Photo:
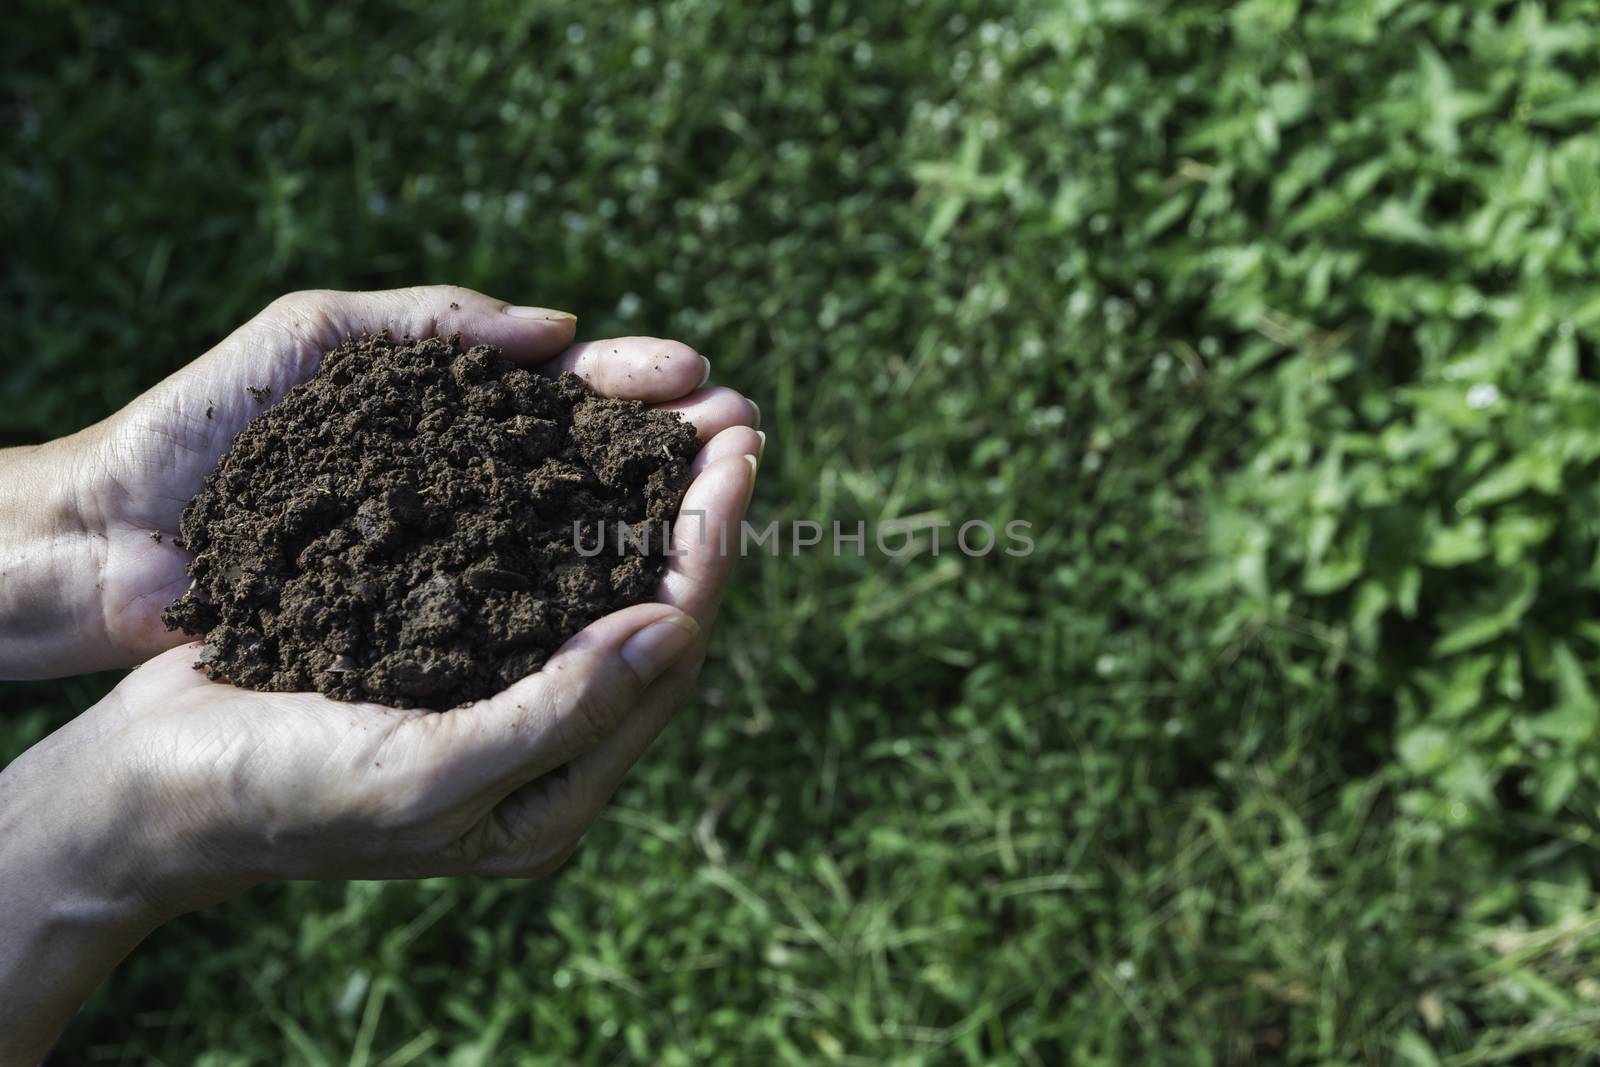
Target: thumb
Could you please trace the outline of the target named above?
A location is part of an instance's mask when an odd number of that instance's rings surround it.
[[[507,792],[594,749],[617,731],[651,683],[674,669],[695,665],[705,650],[700,627],[690,615],[669,606],[655,603],[633,606],[600,619],[573,637],[539,670],[493,698],[427,718],[436,736],[430,743],[445,762],[479,788],[489,782]]]
[[[514,305],[462,287],[439,285],[377,291],[305,290],[280,297],[198,359],[160,383],[133,405],[178,438],[177,443],[209,470],[236,433],[269,403],[275,403],[316,372],[324,355],[351,336],[387,330],[395,338],[460,334],[466,344],[496,344],[511,360],[530,366],[554,357],[573,343],[577,318],[563,311]]]
[[[386,330],[395,338],[445,336],[459,332],[467,343],[498,345],[510,359],[529,365],[555,356],[573,343],[577,318],[565,311],[518,305],[458,286],[435,285],[376,291],[307,290],[278,298],[240,332],[263,326],[273,330],[287,328],[290,335],[305,340],[320,354],[353,334]]]

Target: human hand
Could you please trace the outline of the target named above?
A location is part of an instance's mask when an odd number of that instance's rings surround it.
[[[14,499],[17,514],[27,505],[29,521],[18,548],[0,543],[0,567],[8,579],[0,589],[0,677],[46,676],[135,663],[187,640],[161,624],[160,611],[187,588],[187,555],[173,543],[182,509],[246,423],[314,372],[323,354],[350,335],[387,329],[394,336],[461,333],[469,343],[497,344],[512,360],[548,372],[575,371],[602,393],[676,410],[694,424],[703,442],[730,428],[755,425],[755,406],[730,388],[704,388],[709,363],[691,349],[671,340],[631,337],[574,344],[575,318],[563,312],[519,307],[450,285],[373,292],[306,291],[282,297],[197,360],[158,384],[117,413],[85,431],[22,454],[0,453],[0,504]]]
[[[0,993],[9,1023],[0,1029],[0,1064],[36,1063],[82,999],[156,924],[270,878],[399,878],[449,874],[540,876],[559,866],[694,683],[731,559],[688,523],[680,528],[659,603],[634,606],[597,621],[568,642],[542,669],[491,699],[441,714],[337,702],[319,695],[251,692],[208,681],[192,669],[193,646],[171,650],[138,669],[101,702],[0,772]],[[707,530],[738,525],[753,485],[752,431],[734,427],[709,443],[684,507],[705,511]]]
[[[335,701],[315,693],[257,693],[210,681],[192,668],[197,645],[168,650],[133,672],[100,702],[6,770],[13,802],[28,807],[20,782],[50,783],[49,803],[104,831],[101,855],[111,860],[96,880],[120,886],[160,918],[212,902],[254,882],[279,878],[405,878],[452,874],[536,875],[551,869],[569,850],[693,684],[732,559],[706,531],[738,527],[754,480],[754,432],[740,426],[721,433],[702,452],[683,508],[704,512],[704,523],[679,523],[659,602],[633,606],[599,620],[569,640],[541,669],[494,697],[442,713]]]
[[[0,961],[0,999],[16,1024],[0,1028],[0,1064],[35,1062],[84,996],[154,925],[263,881],[281,878],[407,878],[452,874],[537,876],[557,868],[692,687],[731,564],[717,531],[738,529],[752,490],[762,441],[750,426],[732,425],[713,436],[697,458],[683,508],[704,518],[678,525],[657,602],[614,612],[574,636],[539,670],[493,698],[442,713],[338,702],[316,694],[252,692],[207,680],[192,668],[196,645],[170,649],[133,672],[105,698],[0,772]]]

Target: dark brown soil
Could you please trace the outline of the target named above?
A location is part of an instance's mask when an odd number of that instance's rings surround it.
[[[541,666],[553,650],[585,625],[620,607],[653,599],[665,566],[663,524],[677,514],[696,447],[694,428],[675,415],[596,395],[574,374],[549,379],[516,367],[487,345],[464,350],[458,339],[395,342],[382,335],[353,339],[325,357],[317,374],[250,422],[183,512],[178,543],[194,553],[192,589],[163,613],[168,626],[207,638],[199,665],[211,676],[247,688],[280,691],[314,690],[342,699],[443,709],[490,695]],[[634,526],[635,538],[617,537],[619,521]]]

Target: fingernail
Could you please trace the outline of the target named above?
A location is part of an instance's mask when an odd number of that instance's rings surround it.
[[[761,419],[761,410],[754,400],[747,399],[752,412],[752,424],[753,428],[759,428]]]
[[[764,458],[764,453],[767,441],[767,436],[765,431],[756,430],[759,441],[758,450],[756,454],[757,464]]]
[[[697,638],[699,629],[694,620],[684,614],[647,625],[631,637],[621,648],[620,655],[645,684],[655,679],[687,652]]]
[[[711,364],[708,358],[703,355],[700,356],[703,366],[702,375],[695,388],[701,388],[707,383],[711,374]]]
[[[503,309],[505,314],[511,317],[556,322],[576,322],[576,316],[567,312],[546,308],[522,306],[508,306]]]
[[[745,508],[748,509],[755,489],[759,467],[759,461],[757,455],[745,454],[743,458],[749,463],[751,470],[745,501]]]

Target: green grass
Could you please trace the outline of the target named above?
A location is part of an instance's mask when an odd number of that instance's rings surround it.
[[[1600,1054],[1600,776],[1595,563],[1600,542],[1600,137],[1599,4],[1371,0],[723,5],[296,4],[287,13],[190,4],[141,13],[28,1],[0,43],[9,143],[0,174],[11,339],[0,391],[0,442],[36,441],[115,408],[285,289],[451,281],[580,313],[586,335],[641,331],[688,339],[762,405],[771,438],[756,519],[1028,518],[1039,546],[1029,559],[806,555],[746,561],[701,697],[652,752],[566,871],[546,883],[273,885],[160,931],[91,1002],[64,1042],[67,1061],[240,1064],[759,1063],[1566,1063]],[[111,681],[5,687],[0,747],[14,753]]]

